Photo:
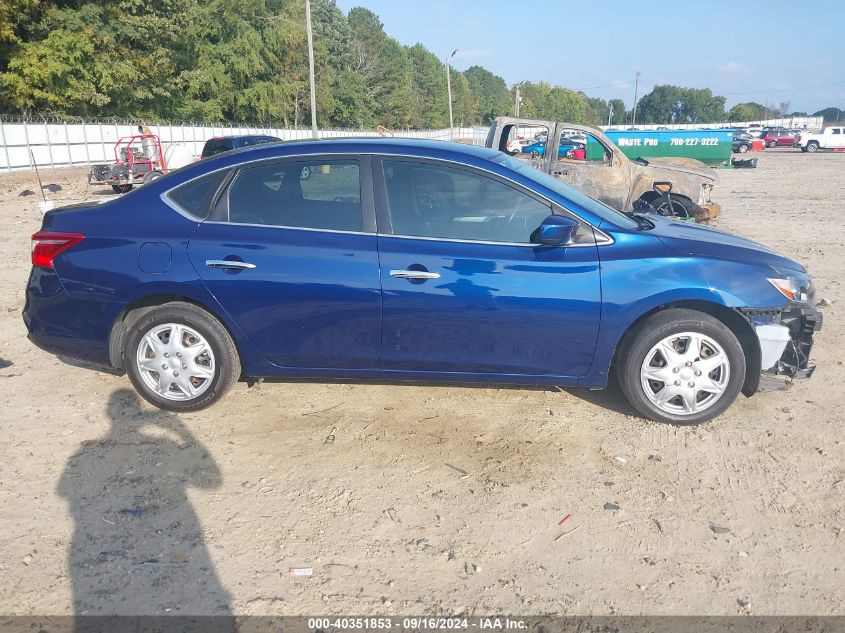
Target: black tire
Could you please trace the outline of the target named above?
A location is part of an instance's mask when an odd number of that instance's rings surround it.
[[[747,153],[749,150],[749,146],[746,144],[741,144],[738,148],[739,153]]]
[[[819,148],[819,144],[815,141],[812,141],[807,144],[806,151],[812,153],[813,153],[817,152]]]
[[[133,188],[133,184],[126,184],[122,185],[112,185],[112,188],[115,193],[122,194],[129,192]]]
[[[770,148],[774,148],[777,146],[777,142],[775,141],[769,141],[766,145]]]
[[[129,326],[125,340],[124,353],[124,366],[133,385],[140,395],[156,407],[170,411],[181,412],[197,411],[208,407],[223,397],[241,375],[241,365],[238,353],[233,341],[225,327],[214,317],[198,306],[183,302],[171,302],[154,308],[144,314]],[[168,323],[175,323],[188,326],[204,337],[212,349],[215,360],[214,374],[207,389],[193,399],[173,400],[161,396],[146,384],[137,365],[136,356],[143,337],[154,327]]]
[[[616,370],[617,379],[624,394],[631,405],[643,416],[652,420],[680,425],[694,425],[708,421],[721,414],[734,402],[744,383],[746,371],[746,362],[742,347],[734,334],[724,323],[709,315],[698,311],[686,309],[668,309],[651,315],[625,336],[617,351]],[[724,351],[728,359],[730,374],[725,388],[720,398],[700,412],[688,414],[673,414],[661,409],[649,400],[642,385],[641,370],[647,354],[659,342],[670,335],[682,332],[695,332],[711,337]]]
[[[153,170],[144,175],[143,180],[143,184],[146,184],[155,180],[156,180],[164,175],[163,172],[157,170]]]
[[[695,207],[694,203],[689,199],[679,195],[671,195],[671,211],[665,196],[661,196],[652,203],[654,207],[660,214],[685,219],[693,216],[693,211]]]

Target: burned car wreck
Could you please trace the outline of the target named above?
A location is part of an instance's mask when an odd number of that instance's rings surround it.
[[[698,160],[683,158],[630,159],[601,131],[592,127],[568,123],[500,116],[490,125],[485,146],[509,153],[528,162],[534,167],[578,189],[617,210],[654,210],[662,214],[701,222],[717,217],[721,207],[711,200],[712,190],[718,178],[714,170]],[[519,150],[520,139],[527,131],[532,148],[540,137],[547,146],[542,153],[535,151],[524,153]],[[655,188],[655,183],[671,183],[671,196],[667,196]],[[574,138],[583,149],[570,151]]]

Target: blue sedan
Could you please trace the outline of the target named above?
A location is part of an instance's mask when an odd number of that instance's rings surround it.
[[[648,418],[676,423],[698,423],[722,413],[741,392],[756,392],[762,373],[806,378],[814,369],[808,360],[814,331],[821,323],[809,277],[800,265],[743,238],[657,216],[618,212],[522,162],[494,150],[449,143],[387,139],[350,139],[265,145],[226,153],[185,167],[106,204],[69,206],[46,213],[41,230],[32,237],[32,264],[23,316],[31,341],[47,351],[126,372],[138,392],[156,406],[173,411],[195,411],[216,402],[236,380],[256,377],[537,384],[605,388],[612,369],[632,406]]]

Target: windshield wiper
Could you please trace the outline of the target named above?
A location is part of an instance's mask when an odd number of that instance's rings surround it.
[[[646,217],[638,213],[632,212],[625,212],[625,215],[634,221],[637,225],[639,229],[644,230],[650,230],[654,228],[655,224]]]

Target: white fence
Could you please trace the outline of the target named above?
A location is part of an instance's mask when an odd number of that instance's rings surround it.
[[[5,121],[0,118],[0,172],[37,167],[60,167],[115,162],[114,145],[120,138],[137,134],[137,124],[122,122],[87,122],[73,123],[42,121]],[[312,134],[310,129],[288,129],[257,127],[210,126],[186,123],[154,125],[149,126],[153,133],[159,135],[163,144],[176,143],[185,144],[192,155],[198,158],[206,141],[212,137],[248,134],[265,134],[285,140],[308,139]],[[459,127],[453,129],[450,136],[450,129],[392,131],[386,135],[399,137],[462,141],[483,146],[488,128]],[[320,138],[365,136],[376,137],[384,135],[372,130],[325,129],[319,131]]]
[[[781,118],[741,122],[730,122],[703,124],[637,124],[636,128],[640,130],[654,130],[665,127],[671,130],[683,130],[707,128],[712,129],[761,126],[778,127],[784,127],[789,129],[810,130],[819,130],[823,124],[823,117],[787,117]],[[610,126],[602,126],[603,129],[624,130],[630,129],[628,125],[615,124]]]

